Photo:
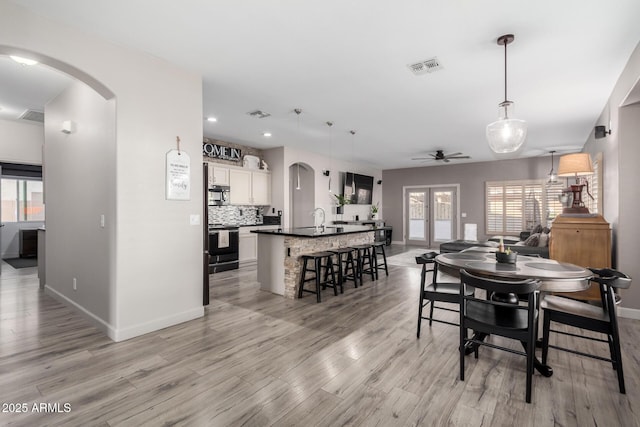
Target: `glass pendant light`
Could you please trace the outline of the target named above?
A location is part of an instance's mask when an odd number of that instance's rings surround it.
[[[507,95],[507,45],[514,41],[514,34],[500,36],[497,40],[498,45],[504,45],[505,49],[504,73],[505,77],[505,100],[499,104],[500,112],[498,120],[488,125],[486,129],[486,136],[490,147],[494,152],[498,154],[515,152],[522,146],[525,141],[527,133],[527,123],[523,120],[517,119],[510,117],[510,112],[513,116],[513,102],[508,100]]]
[[[551,152],[550,150],[551,156],[551,169],[548,175],[547,185],[554,185],[558,183],[558,176],[556,172],[554,170],[554,161],[553,163],[554,155],[555,151],[553,149]]]

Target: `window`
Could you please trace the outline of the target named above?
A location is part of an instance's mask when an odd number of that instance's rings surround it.
[[[44,221],[43,184],[41,180],[34,180],[14,178],[2,178],[1,181],[1,222],[10,222]]]
[[[538,224],[548,226],[557,215],[562,212],[562,206],[557,197],[562,193],[563,184],[556,184],[547,186],[545,180],[521,180],[517,181],[486,182],[486,234],[518,234],[524,230],[530,230]]]
[[[587,185],[583,191],[583,201],[585,205],[589,210],[590,213],[600,213],[602,210],[600,192],[601,194],[600,185],[602,181],[602,170],[601,166],[602,162],[602,153],[599,153],[592,157],[592,164],[594,171],[594,175],[586,176],[585,178]],[[593,200],[587,193],[587,189],[593,198]]]
[[[558,184],[548,185],[545,180],[523,180],[486,182],[486,234],[518,234],[524,230],[530,230],[537,224],[549,226],[555,217],[562,212],[563,208],[560,197],[570,184],[574,182],[573,178],[561,179]],[[593,198],[589,197],[585,186],[582,199],[590,213],[602,213],[602,152],[592,156],[594,174],[584,177],[588,183],[589,192]]]

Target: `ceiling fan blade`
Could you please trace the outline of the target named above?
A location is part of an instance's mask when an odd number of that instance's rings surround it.
[[[411,158],[411,160],[433,160],[429,157],[413,157],[415,158]]]
[[[446,163],[450,162],[449,158],[446,157],[442,159],[445,163]]]
[[[454,158],[453,157],[463,154],[460,152],[455,152],[457,153],[453,153],[444,155],[444,157],[450,158]]]
[[[447,156],[448,159],[468,159],[472,157],[469,156]]]

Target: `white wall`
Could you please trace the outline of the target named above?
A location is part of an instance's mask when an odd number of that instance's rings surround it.
[[[640,180],[640,171],[637,166],[640,161],[640,147],[638,143],[640,139],[640,110],[637,106],[622,106],[630,91],[640,82],[640,43],[632,54],[599,118],[593,125],[604,125],[613,132],[605,138],[595,140],[593,131],[585,145],[585,151],[592,154],[603,152],[603,209],[605,219],[612,224],[613,232],[614,266],[637,280],[628,291],[623,291],[622,307],[634,309],[635,314],[625,313],[640,318],[640,287],[637,282],[640,278],[640,266],[637,261],[640,257],[640,234],[638,230],[638,195],[637,184]]]
[[[47,163],[44,179],[46,183],[46,216],[47,234],[45,250],[46,262],[46,284],[47,288],[90,313],[107,327],[115,324],[111,309],[115,304],[113,297],[115,286],[113,275],[115,236],[116,193],[115,164],[116,151],[115,124],[116,100],[105,100],[92,89],[79,81],[69,88],[45,106],[45,159]],[[76,131],[68,135],[60,132],[60,123],[70,119],[76,124]],[[100,228],[100,217],[103,213],[107,220],[105,228]],[[77,279],[77,291],[72,288],[73,278]]]
[[[42,165],[42,147],[44,140],[44,136],[43,125],[37,122],[17,121],[6,120],[0,119],[0,161],[16,163]]]
[[[117,102],[115,126],[115,163],[108,179],[115,183],[115,216],[106,218],[108,230],[113,230],[115,238],[109,250],[114,258],[105,260],[109,270],[108,277],[99,281],[111,281],[108,298],[97,302],[100,307],[81,309],[108,322],[103,328],[114,340],[121,340],[201,316],[205,313],[202,304],[202,227],[189,225],[189,214],[201,215],[203,207],[201,157],[202,131],[202,84],[200,76],[152,56],[120,47],[38,16],[6,0],[0,0],[0,36],[5,52],[12,47],[19,53],[25,53],[64,69],[78,72],[73,77],[79,77],[103,94],[113,93]],[[176,136],[180,136],[182,149],[191,156],[191,199],[187,201],[165,201],[165,153],[176,146]],[[69,243],[82,243],[87,253],[100,252],[105,242],[94,243],[77,236]],[[99,158],[84,158],[74,159],[80,162],[100,162]],[[101,295],[95,294],[86,299],[98,300]],[[94,225],[97,218],[84,218]],[[47,281],[51,263],[47,262]],[[74,265],[61,267],[73,270]],[[46,244],[49,250],[49,230]],[[64,246],[52,250],[65,250]]]

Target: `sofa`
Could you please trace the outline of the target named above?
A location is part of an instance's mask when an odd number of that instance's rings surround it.
[[[534,256],[539,256],[543,258],[549,258],[549,248],[548,244],[549,236],[549,229],[537,226],[530,231],[524,231],[520,233],[519,239],[512,236],[495,236],[486,241],[480,241],[458,240],[442,243],[440,246],[440,253],[458,252],[473,246],[492,247],[498,248],[500,240],[502,239],[505,247],[513,251],[523,255]]]

